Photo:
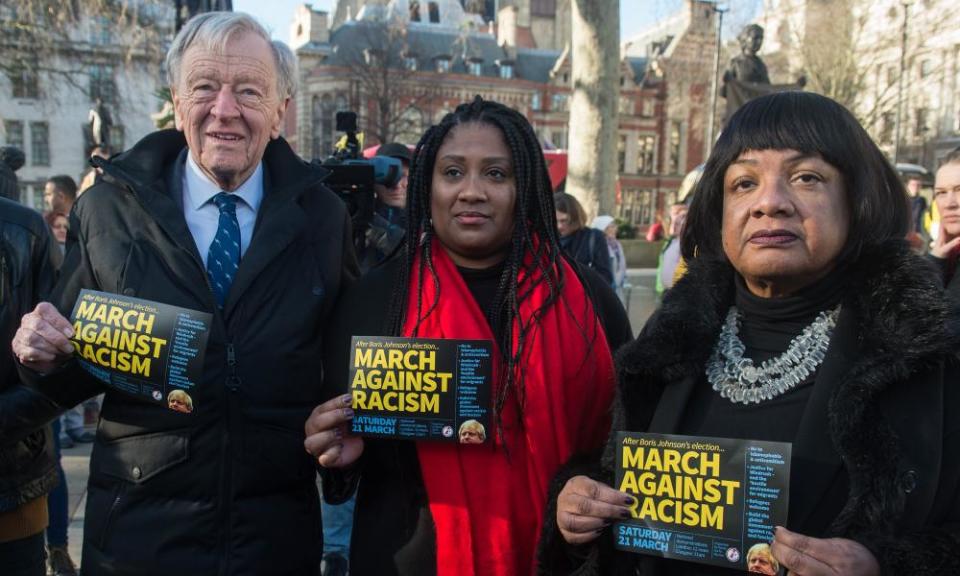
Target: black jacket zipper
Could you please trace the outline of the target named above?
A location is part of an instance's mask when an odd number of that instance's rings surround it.
[[[239,409],[239,397],[238,393],[241,380],[236,372],[236,355],[233,343],[229,340],[226,344],[228,374],[225,384],[226,423],[221,425],[220,478],[218,491],[221,521],[219,525],[223,527],[221,533],[221,546],[222,554],[219,572],[225,576],[230,573],[230,557],[232,522],[231,496],[232,492],[232,459],[230,435],[234,428],[238,428],[239,421],[236,415]],[[226,337],[230,336],[223,313],[217,304],[210,280],[202,261],[193,253],[184,249],[171,239],[174,245],[188,253],[188,257],[201,269],[212,305],[214,321],[219,322]],[[144,213],[150,214],[132,184],[119,173],[110,175],[129,191]],[[113,172],[105,162],[97,163],[106,172]]]

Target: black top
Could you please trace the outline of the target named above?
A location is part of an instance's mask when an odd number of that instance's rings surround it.
[[[495,334],[499,323],[492,315],[497,306],[498,290],[502,273],[504,268],[504,263],[502,262],[488,268],[482,269],[465,268],[457,266],[458,271],[484,315]]]
[[[793,442],[812,391],[815,373],[793,389],[777,397],[755,404],[746,405],[732,402],[713,390],[704,373],[688,404],[680,429],[680,434],[784,442]],[[785,351],[793,339],[812,323],[821,311],[835,307],[842,298],[846,275],[838,269],[823,279],[791,296],[782,298],[763,298],[752,294],[738,275],[736,281],[735,304],[741,314],[740,337],[746,348],[744,356],[753,360],[756,365]],[[743,572],[724,568],[663,560],[664,567],[670,566],[669,573],[683,576],[694,575],[735,574]]]
[[[784,352],[794,338],[813,322],[821,311],[835,307],[842,297],[845,275],[840,269],[821,280],[789,297],[779,298],[761,298],[751,293],[738,275],[736,282],[735,304],[741,315],[740,337],[746,348],[744,356],[753,360],[756,366]],[[681,425],[682,433],[729,438],[747,438],[771,441],[789,442],[793,440],[812,388],[813,374],[793,389],[784,394],[757,404],[746,405],[732,402],[713,390],[704,374],[700,385],[696,388]]]

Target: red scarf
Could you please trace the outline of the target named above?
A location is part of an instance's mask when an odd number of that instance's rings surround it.
[[[521,363],[525,400],[520,412],[516,393],[510,391],[501,414],[506,449],[494,429],[487,430],[487,442],[481,446],[423,442],[417,444],[420,465],[437,534],[437,576],[526,576],[535,572],[535,550],[545,509],[548,484],[562,464],[574,453],[595,449],[606,440],[610,425],[609,408],[613,398],[614,382],[612,355],[592,304],[569,263],[561,260],[565,282],[560,297],[529,330]],[[419,323],[418,337],[462,339],[485,339],[497,342],[485,317],[446,251],[433,241],[431,254],[439,286],[428,276],[422,283],[419,277],[419,261],[413,262],[404,334],[411,337],[416,321],[419,292],[424,315],[436,300],[437,306]],[[546,283],[540,283],[520,306],[519,322],[527,323],[550,294]],[[494,373],[498,374],[502,354],[495,346]],[[514,319],[513,342],[517,343],[518,321]]]

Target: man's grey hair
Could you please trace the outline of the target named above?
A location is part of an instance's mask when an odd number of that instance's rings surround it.
[[[227,43],[237,34],[251,33],[261,37],[269,44],[274,57],[277,74],[277,90],[281,98],[292,97],[296,92],[298,80],[297,62],[293,54],[286,44],[278,41],[272,41],[266,29],[252,17],[247,14],[238,12],[209,12],[192,17],[175,37],[168,51],[165,62],[170,86],[177,90],[179,83],[183,56],[191,46],[197,46],[218,54],[226,54]]]

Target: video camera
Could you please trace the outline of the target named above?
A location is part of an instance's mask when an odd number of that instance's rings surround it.
[[[357,117],[355,112],[346,111],[336,113],[336,131],[344,133],[331,156],[319,163],[332,172],[323,183],[338,195],[346,204],[352,221],[355,247],[359,254],[364,247],[366,231],[373,217],[375,204],[375,183],[393,188],[403,176],[403,166],[399,159],[377,155],[369,159],[362,158],[362,133],[358,140]]]

